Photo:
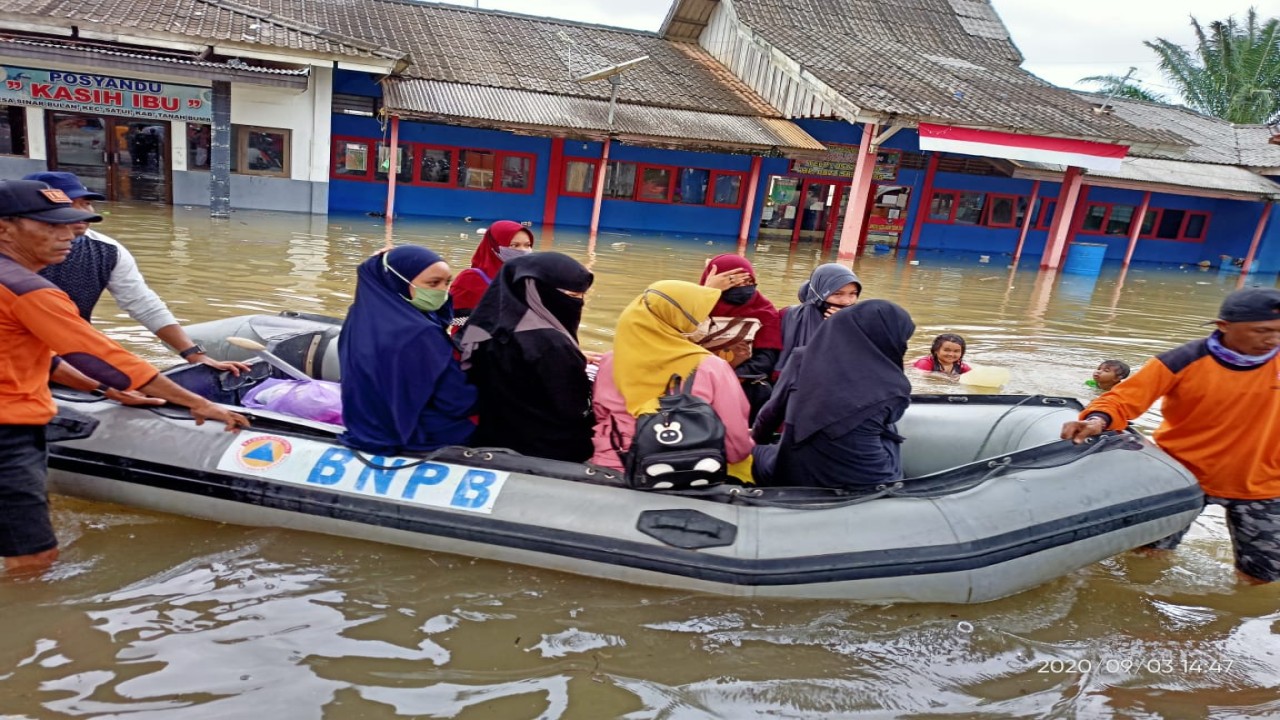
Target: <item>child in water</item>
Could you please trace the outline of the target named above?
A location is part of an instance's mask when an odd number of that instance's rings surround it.
[[[923,357],[914,362],[913,367],[928,372],[936,372],[955,377],[970,371],[971,367],[962,361],[967,347],[965,341],[959,334],[945,333],[939,335],[934,339],[929,356]]]
[[[1104,392],[1109,391],[1130,375],[1130,368],[1125,362],[1114,359],[1102,361],[1094,372],[1091,380],[1085,381],[1086,385]]]

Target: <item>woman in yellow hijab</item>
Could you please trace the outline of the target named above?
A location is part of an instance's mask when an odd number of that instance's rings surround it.
[[[622,471],[623,464],[613,446],[614,427],[621,438],[623,451],[629,448],[634,435],[637,416],[655,410],[672,374],[685,378],[696,369],[692,393],[710,404],[725,425],[725,447],[731,475],[750,482],[750,462],[753,445],[748,424],[749,405],[731,364],[696,344],[721,290],[681,281],[660,281],[652,284],[623,310],[616,327],[614,349],[602,358],[593,392],[593,406],[596,422],[594,437],[595,454],[590,462]]]

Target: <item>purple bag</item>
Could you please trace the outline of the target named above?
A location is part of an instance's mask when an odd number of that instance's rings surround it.
[[[303,380],[269,378],[249,391],[242,399],[242,406],[251,409],[262,409],[306,419],[343,426],[340,383],[321,380],[301,381]]]

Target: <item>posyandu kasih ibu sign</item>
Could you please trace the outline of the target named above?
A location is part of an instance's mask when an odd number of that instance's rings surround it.
[[[145,118],[182,121],[211,122],[211,88],[74,72],[26,68],[0,65],[0,103],[27,105],[67,111],[121,115]]]

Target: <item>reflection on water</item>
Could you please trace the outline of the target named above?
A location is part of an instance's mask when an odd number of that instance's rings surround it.
[[[59,498],[54,517],[65,551],[58,570],[39,580],[0,579],[5,632],[0,636],[0,717],[314,718],[473,717],[515,718],[970,717],[1263,717],[1280,715],[1280,587],[1237,588],[1225,529],[1216,507],[1199,520],[1181,549],[1165,558],[1120,556],[1016,597],[977,606],[851,606],[838,603],[747,601],[626,586],[532,569],[293,532],[226,526]],[[1097,361],[1114,356],[1132,363],[1198,335],[1236,279],[1192,268],[1107,270],[1101,278],[1054,277],[968,257],[869,255],[855,265],[869,297],[889,298],[909,308],[919,326],[910,357],[925,354],[935,333],[958,332],[969,340],[969,362],[1010,368],[1008,392],[1080,395]],[[185,323],[281,308],[341,315],[351,299],[355,266],[382,244],[383,226],[372,219],[241,212],[217,224],[202,210],[115,207],[103,227],[131,248],[152,285]],[[734,249],[726,238],[602,236],[594,259],[581,233],[562,231],[538,241],[590,264],[596,275],[581,333],[588,349],[608,348],[616,313],[654,278],[697,278],[706,257]],[[763,291],[780,304],[792,303],[797,287],[823,258],[808,245],[793,254],[778,243],[752,251]],[[465,267],[479,237],[477,224],[400,222],[395,238],[440,250],[455,268]],[[97,320],[111,335],[160,364],[177,360],[104,298]],[[918,391],[963,391],[946,380],[915,376]]]

